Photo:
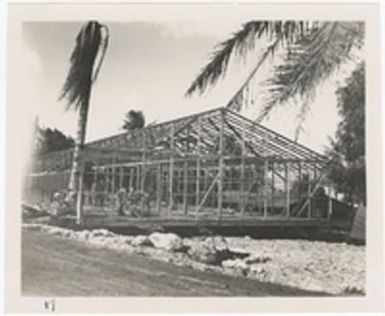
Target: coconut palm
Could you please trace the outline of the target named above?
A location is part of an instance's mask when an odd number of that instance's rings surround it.
[[[231,57],[242,58],[258,44],[269,43],[257,60],[255,66],[246,80],[236,92],[229,102],[227,106],[238,111],[242,109],[243,104],[242,100],[244,91],[249,88],[251,80],[265,62],[273,57],[277,49],[283,49],[284,55],[283,62],[274,67],[272,77],[265,80],[268,90],[267,96],[256,122],[261,122],[277,105],[284,104],[291,98],[300,97],[303,101],[299,115],[300,119],[299,128],[309,108],[310,101],[314,98],[316,90],[320,83],[331,76],[341,65],[351,59],[355,50],[360,49],[363,43],[364,31],[363,22],[315,22],[311,23],[303,21],[252,21],[245,24],[241,30],[236,33],[230,38],[219,45],[208,64],[204,67],[188,89],[185,95],[189,96],[196,92],[203,93],[210,86],[214,85],[226,73]]]
[[[91,94],[91,88],[97,77],[107,49],[109,36],[107,27],[96,21],[88,21],[81,29],[76,38],[75,46],[70,57],[70,68],[59,99],[66,98],[68,102],[67,109],[71,108],[78,112],[78,120],[73,159],[69,184],[69,195],[74,197],[78,189],[81,166],[81,158],[85,140],[90,98]]]
[[[123,129],[127,131],[131,131],[131,130],[139,128],[140,129],[144,127],[145,125],[145,118],[143,113],[144,112],[140,111],[131,110],[126,113],[124,121],[122,128]]]

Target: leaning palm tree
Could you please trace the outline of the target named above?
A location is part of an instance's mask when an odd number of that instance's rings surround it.
[[[242,109],[244,102],[244,93],[249,89],[253,78],[263,64],[274,56],[277,49],[283,50],[284,56],[283,61],[274,68],[272,76],[264,82],[268,88],[268,96],[262,106],[256,122],[260,122],[270,113],[272,109],[281,104],[285,104],[291,98],[300,97],[303,101],[299,115],[300,119],[296,134],[300,131],[300,126],[308,111],[310,102],[314,98],[317,87],[334,73],[343,64],[353,57],[353,53],[362,47],[364,35],[364,26],[362,22],[317,22],[295,21],[252,21],[245,24],[242,29],[227,40],[220,44],[209,63],[203,68],[187,90],[186,95],[191,96],[194,92],[204,93],[209,86],[213,86],[226,72],[230,61],[230,57],[243,58],[258,44],[269,43],[259,56],[254,67],[245,81],[234,94],[226,106],[237,111]]]
[[[70,68],[59,99],[67,98],[68,103],[67,109],[72,108],[78,112],[78,118],[77,133],[75,141],[75,146],[68,190],[70,199],[74,200],[79,186],[81,167],[81,158],[85,140],[90,98],[91,94],[91,88],[97,77],[107,49],[109,36],[107,27],[95,21],[88,21],[81,29],[76,38],[76,42],[70,58]]]

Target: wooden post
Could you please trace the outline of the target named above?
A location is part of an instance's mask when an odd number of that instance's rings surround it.
[[[200,175],[201,159],[200,154],[201,156],[201,139],[202,127],[202,123],[201,116],[199,116],[198,119],[198,129],[197,134],[198,132],[197,147],[197,153],[196,172],[196,215],[199,210],[200,198]]]
[[[301,202],[301,193],[302,177],[302,169],[301,162],[299,162],[298,165],[298,191],[297,189],[298,197],[298,211],[300,211],[302,207]]]
[[[157,191],[156,202],[156,206],[158,214],[160,214],[161,206],[161,194],[162,176],[162,172],[161,163],[158,163],[157,174]]]
[[[219,153],[219,157],[218,172],[219,176],[218,183],[218,220],[221,220],[222,215],[223,193],[223,178],[224,160],[224,156],[223,158],[224,152],[224,111],[222,108],[220,111],[220,126]]]
[[[141,182],[140,189],[142,193],[145,191],[145,184],[146,168],[145,161],[146,163],[146,158],[145,149],[146,151],[145,129],[142,129],[142,159],[141,164],[142,168],[141,177]]]
[[[331,191],[330,184],[328,184],[328,205],[327,220],[330,220],[333,210],[333,201],[331,195]]]
[[[311,211],[311,198],[312,200],[311,193],[311,184],[310,171],[308,174],[308,180],[307,191],[308,201],[309,199],[308,206],[308,217],[310,220],[312,216]]]
[[[124,185],[124,167],[121,166],[119,169],[119,189],[122,189]]]
[[[245,210],[245,198],[244,194],[245,191],[244,187],[245,183],[245,156],[246,152],[245,143],[245,122],[243,119],[242,124],[242,135],[241,154],[241,166],[240,185],[240,204],[241,216],[244,216]]]
[[[290,216],[290,195],[289,178],[289,174],[287,162],[285,162],[285,183],[286,201],[286,217],[289,218]]]
[[[94,180],[92,188],[91,197],[92,195],[92,206],[96,206],[96,197],[98,193],[97,191],[98,189],[98,182],[97,184],[98,178],[98,167],[96,163],[95,162],[94,171]]]
[[[269,160],[265,159],[264,166],[264,196],[263,207],[264,205],[263,212],[263,217],[266,218],[267,216],[267,181],[268,165],[268,161]]]
[[[204,169],[203,172],[204,170],[204,189],[207,190],[209,181],[209,175],[208,170]],[[207,166],[206,168],[208,169],[209,167]]]
[[[174,161],[175,141],[175,127],[174,123],[171,124],[170,143],[171,153],[169,163],[169,204],[168,211],[169,209],[168,215],[170,215],[170,213],[173,207],[173,188],[174,168]]]
[[[275,202],[274,204],[275,192],[275,176],[274,161],[272,161],[271,164],[272,177],[271,178],[271,210],[274,215],[274,208]]]
[[[314,186],[312,190],[314,190],[317,184],[318,179],[317,178],[318,176],[317,163],[314,163],[313,166],[313,172]],[[317,206],[317,196],[314,200],[314,204],[313,205]]]
[[[104,196],[102,200],[103,201],[102,205],[103,204],[102,206],[105,210],[106,205],[108,201],[108,168],[106,167],[103,168],[104,178]]]
[[[141,186],[141,166],[139,165],[137,165],[136,170],[136,188],[134,189],[139,190]]]
[[[183,202],[184,214],[187,215],[188,211],[188,161],[184,161],[184,167],[183,165],[184,171],[184,175],[183,192]]]
[[[129,188],[132,189],[134,185],[134,169],[135,168],[131,167],[129,169]]]
[[[116,170],[115,164],[116,166],[116,154],[114,151],[113,156],[111,171],[111,193],[114,194],[115,192],[115,184]]]

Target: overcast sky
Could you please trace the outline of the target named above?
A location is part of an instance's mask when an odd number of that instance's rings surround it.
[[[215,46],[241,27],[247,19],[241,18],[221,23],[204,23],[204,21],[164,22],[154,22],[142,21],[127,23],[103,22],[108,25],[110,33],[110,42],[105,60],[97,81],[93,88],[87,131],[87,141],[93,140],[120,132],[124,115],[129,109],[143,110],[147,122],[162,121],[225,105],[249,72],[255,58],[251,58],[244,64],[235,64],[222,82],[202,97],[185,98],[184,93],[193,79],[208,60]],[[76,131],[76,114],[72,111],[65,111],[65,100],[59,102],[58,98],[68,70],[70,54],[74,46],[74,40],[82,23],[66,22],[30,22],[23,25],[24,59],[28,86],[24,85],[26,94],[31,105],[29,109],[31,117],[38,116],[40,125],[48,127],[55,127],[67,134],[74,136]],[[305,124],[305,130],[298,141],[320,152],[328,144],[327,136],[333,136],[338,119],[335,106],[335,82],[331,81],[320,88],[311,112]],[[263,124],[293,139],[298,107],[294,104],[278,110]],[[244,113],[252,118],[256,116],[261,101],[262,89],[260,84],[265,78],[272,64],[267,63],[257,76],[250,92],[255,100]]]

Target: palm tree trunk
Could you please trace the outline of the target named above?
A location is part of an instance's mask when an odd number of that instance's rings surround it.
[[[83,154],[85,139],[86,131],[86,127],[88,119],[89,100],[90,94],[90,86],[89,86],[86,93],[86,96],[83,103],[80,105],[79,109],[77,129],[77,133],[75,142],[75,146],[73,155],[73,159],[68,189],[70,197],[74,201],[79,192],[79,182],[81,178],[81,174],[83,170]]]

